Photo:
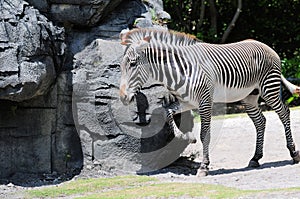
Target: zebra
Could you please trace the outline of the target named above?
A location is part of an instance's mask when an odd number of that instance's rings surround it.
[[[294,163],[298,163],[300,159],[300,153],[295,148],[290,126],[290,109],[280,100],[280,91],[281,81],[287,87],[290,92],[300,94],[300,88],[287,81],[281,73],[281,61],[276,52],[265,44],[252,39],[228,44],[211,44],[200,41],[194,36],[174,31],[147,29],[134,29],[120,34],[121,44],[127,45],[121,64],[120,99],[125,106],[131,103],[135,95],[150,78],[164,85],[172,95],[169,106],[165,106],[169,125],[177,138],[188,139],[177,127],[173,119],[173,115],[186,110],[197,109],[201,119],[200,139],[203,146],[203,158],[196,176],[203,176],[208,175],[210,161],[209,156],[210,130],[211,126],[212,108],[214,102],[232,102],[241,101],[248,115],[254,123],[256,130],[256,145],[254,155],[249,162],[249,167],[260,167],[259,161],[263,156],[263,145],[266,120],[258,104],[259,97],[263,98],[268,105],[277,113],[284,126],[287,146]]]

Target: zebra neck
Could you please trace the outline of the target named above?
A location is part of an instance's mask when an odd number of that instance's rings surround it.
[[[192,71],[192,67],[197,65],[197,61],[195,58],[195,56],[187,55],[191,50],[186,46],[173,46],[161,44],[159,45],[152,45],[148,50],[147,55],[148,61],[150,65],[150,72],[154,79],[162,83],[167,87],[175,90],[182,86],[187,78],[191,75]]]

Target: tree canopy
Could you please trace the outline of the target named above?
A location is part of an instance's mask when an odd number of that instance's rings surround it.
[[[299,55],[300,41],[300,0],[261,0],[257,1],[243,0],[179,0],[164,0],[164,6],[166,11],[170,13],[172,19],[169,25],[170,29],[181,31],[196,35],[200,39],[206,42],[221,43],[227,43],[252,38],[263,42],[275,49],[283,59],[292,59]],[[224,39],[224,33],[229,34],[225,37]]]

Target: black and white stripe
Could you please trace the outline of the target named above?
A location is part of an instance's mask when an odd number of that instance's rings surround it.
[[[255,125],[257,133],[256,149],[253,157],[250,162],[250,166],[259,166],[258,161],[263,155],[263,145],[265,126],[265,118],[258,106],[258,97],[261,96],[278,114],[284,126],[286,135],[287,145],[294,160],[299,159],[298,153],[295,149],[290,129],[289,110],[281,101],[279,97],[280,86],[282,78],[281,74],[280,59],[278,55],[268,46],[260,42],[253,40],[247,40],[235,43],[222,45],[203,43],[192,36],[174,32],[164,31],[165,30],[158,31],[150,29],[139,29],[128,32],[123,38],[123,42],[129,46],[124,56],[127,63],[133,60],[135,67],[131,67],[128,63],[126,69],[132,78],[127,82],[132,87],[140,88],[145,83],[149,76],[165,85],[170,91],[183,104],[188,104],[195,108],[199,108],[199,112],[201,119],[201,140],[203,144],[203,158],[202,170],[207,170],[209,162],[209,149],[211,112],[213,102],[230,102],[242,100],[248,114]],[[136,45],[146,37],[151,37],[149,44],[142,53],[138,57],[131,48],[132,45]],[[135,60],[129,57],[137,58]]]

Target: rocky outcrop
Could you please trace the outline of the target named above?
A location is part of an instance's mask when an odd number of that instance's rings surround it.
[[[165,22],[171,17],[162,9],[162,1],[158,0],[145,1],[133,0],[90,1],[76,0],[28,0],[27,2],[20,0],[0,1],[0,162],[0,177],[8,176],[18,172],[41,173],[63,173],[81,169],[84,164],[86,170],[102,169],[107,171],[126,172],[147,172],[163,167],[175,160],[187,145],[184,141],[174,139],[169,133],[164,116],[164,111],[156,101],[166,92],[162,86],[147,84],[142,92],[137,96],[136,103],[129,107],[123,106],[119,100],[118,93],[120,74],[120,62],[125,48],[119,44],[119,33],[124,29],[138,27],[146,27],[165,28]],[[178,124],[183,131],[190,131],[193,126],[190,112],[176,118]]]
[[[78,26],[87,26],[91,27],[96,25],[115,9],[119,5],[122,0],[109,0],[111,1],[103,0],[28,0],[28,2],[35,6],[40,10],[46,14],[49,18],[54,21],[59,22],[66,24],[72,24]]]
[[[72,84],[67,71],[63,71],[65,55],[65,32],[63,27],[58,27],[51,22],[37,10],[24,1],[18,0],[1,1],[0,8],[0,128],[0,177],[6,177],[18,172],[33,173],[41,173],[64,172],[81,168],[82,166],[82,155],[79,137],[74,126],[71,109]]]
[[[4,0],[0,12],[0,85],[0,99],[19,101],[27,100],[39,95],[43,95],[48,91],[50,86],[56,78],[56,75],[62,64],[62,56],[64,53],[64,29],[55,26],[39,13],[39,11],[29,6],[26,2],[19,0],[9,2]]]
[[[118,26],[122,24],[115,22],[118,21],[126,21],[130,25],[140,27],[147,27],[155,25],[151,22],[156,20],[156,25],[161,22],[170,19],[170,15],[163,10],[162,1],[158,0],[144,1],[134,0],[136,1],[128,0],[65,0],[27,0],[29,3],[37,8],[51,20],[62,23],[67,26],[86,27],[95,27],[101,25],[107,25],[111,24],[114,26]],[[119,13],[114,11],[119,10]],[[110,14],[114,12],[113,16]],[[122,27],[126,28],[127,26]],[[126,12],[122,11],[126,10]],[[115,14],[122,14],[118,15]]]

